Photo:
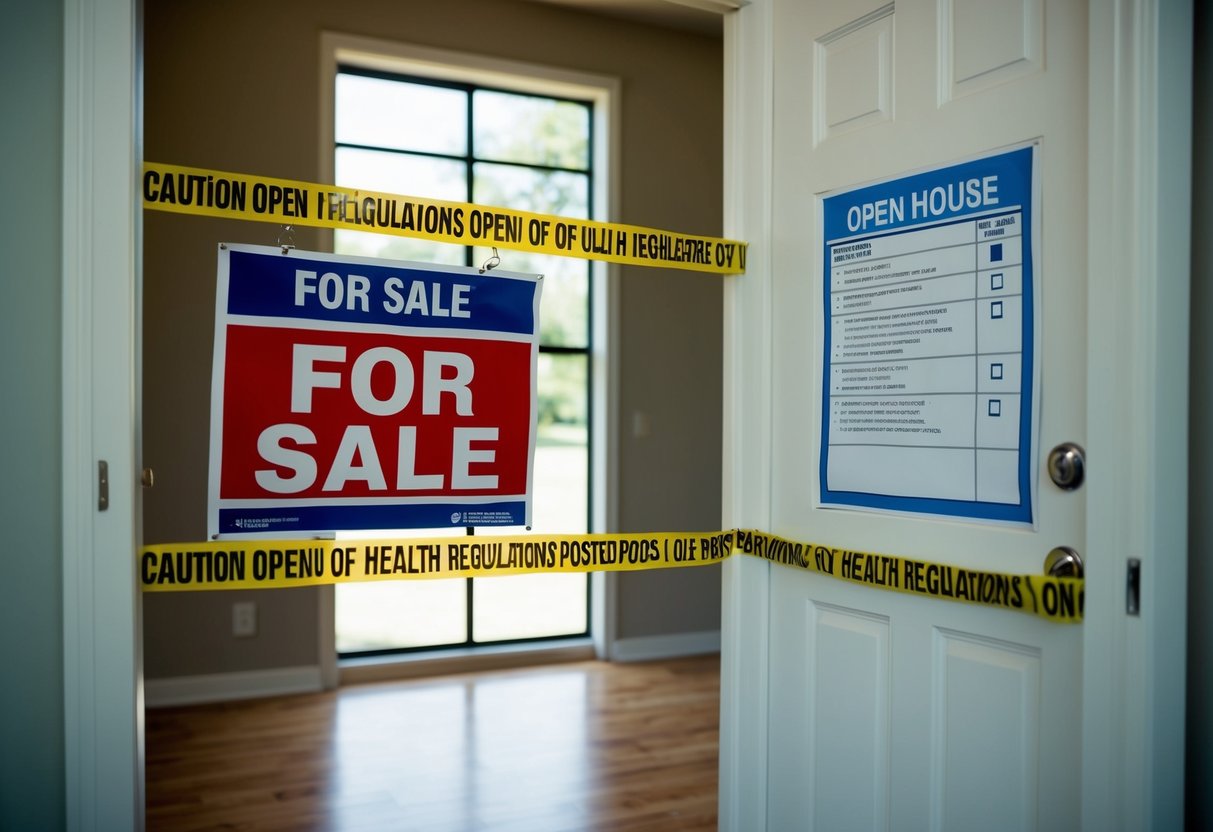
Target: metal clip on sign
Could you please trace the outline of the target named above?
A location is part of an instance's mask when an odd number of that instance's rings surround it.
[[[492,256],[487,259],[482,265],[479,270],[479,274],[484,274],[500,265],[501,261],[497,248],[494,246],[492,249]]]
[[[281,249],[282,254],[285,255],[291,250],[295,248],[294,242],[293,229],[293,225],[283,225],[280,232],[276,243]]]

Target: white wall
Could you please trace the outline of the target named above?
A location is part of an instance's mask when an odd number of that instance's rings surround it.
[[[5,391],[0,413],[0,521],[6,531],[0,559],[0,653],[6,665],[0,690],[0,830],[57,829],[65,823],[64,806],[62,594],[60,324],[63,102],[63,6],[58,2],[7,4],[0,37],[0,180],[3,184],[0,205],[0,288],[0,389]]]

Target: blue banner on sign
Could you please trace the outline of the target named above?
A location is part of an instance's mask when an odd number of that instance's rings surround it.
[[[231,250],[227,313],[234,315],[292,318],[404,327],[447,328],[526,334],[535,332],[534,282],[490,274],[425,270],[407,265],[382,265],[359,260],[354,262],[313,259],[298,255],[280,256]]]
[[[1034,172],[1034,145],[828,195],[823,199],[824,257],[824,352],[819,495],[823,505],[1023,523],[1033,521],[1033,418],[1037,376],[1034,359],[1036,259],[1034,229],[1040,191]]]

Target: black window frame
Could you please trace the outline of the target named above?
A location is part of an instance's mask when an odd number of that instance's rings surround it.
[[[474,204],[475,164],[481,162],[547,172],[560,172],[586,176],[587,185],[587,219],[594,219],[595,189],[595,105],[591,100],[491,85],[374,69],[345,63],[338,63],[335,76],[349,75],[462,91],[466,96],[466,142],[464,155],[342,142],[334,138],[332,153],[345,148],[464,162],[465,168],[465,202]],[[494,92],[576,104],[585,108],[587,115],[587,155],[585,169],[480,157],[475,156],[475,126],[473,100],[475,91]],[[583,631],[576,633],[477,642],[474,637],[475,578],[465,578],[466,606],[466,637],[465,641],[421,646],[407,646],[338,652],[338,659],[356,659],[405,654],[586,639],[591,633],[593,587],[587,576],[586,587],[586,613]],[[593,399],[594,383],[593,360],[594,332],[594,275],[592,261],[586,262],[586,338],[583,346],[544,344],[541,335],[538,353],[559,356],[582,356],[586,371],[585,404],[587,424],[587,500],[585,508],[588,528],[593,516],[595,468],[595,433]],[[475,267],[473,246],[465,246],[464,266]],[[468,527],[467,534],[474,534],[474,528]]]

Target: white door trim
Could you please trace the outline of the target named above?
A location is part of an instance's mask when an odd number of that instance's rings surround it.
[[[770,62],[746,62],[745,55],[770,55],[773,41],[772,3],[758,0],[724,18],[725,108],[724,234],[749,243],[746,275],[726,279],[724,315],[722,520],[725,528],[769,528],[771,513],[772,277],[770,260],[773,193],[774,85]],[[759,830],[766,827],[768,646],[769,562],[737,556],[722,565],[722,589],[719,825],[721,830]]]
[[[1114,565],[1087,578],[1084,629],[1111,635],[1106,641],[1084,640],[1083,825],[1088,830],[1175,829],[1183,827],[1184,687],[1186,630],[1187,430],[1192,54],[1192,4],[1159,0],[1090,3],[1089,104],[1088,415],[1088,557]],[[1125,576],[1129,558],[1141,559],[1141,616],[1125,614]]]
[[[1109,634],[1105,640],[1087,639],[1084,650],[1083,821],[1085,829],[1177,828],[1182,825],[1187,481],[1186,477],[1192,8],[1187,1],[1121,0],[1089,4],[1089,216],[1088,461],[1087,555],[1117,564],[1088,578],[1085,632]],[[726,294],[724,461],[726,526],[763,524],[770,516],[770,326],[770,293],[770,225],[774,117],[770,60],[747,62],[747,56],[770,56],[773,0],[757,0],[725,18],[726,234],[751,242],[747,275],[732,282]],[[722,622],[720,824],[722,829],[766,829],[768,583],[764,565],[740,557],[725,565]],[[1126,617],[1124,571],[1130,557],[1142,559],[1142,616]]]
[[[137,20],[134,0],[65,0],[62,314],[63,439],[63,606],[66,828],[74,830],[142,829],[144,812],[139,599],[134,553],[140,538],[136,472],[139,460],[137,265],[139,261],[137,101]],[[109,462],[109,508],[98,510],[97,460]]]

